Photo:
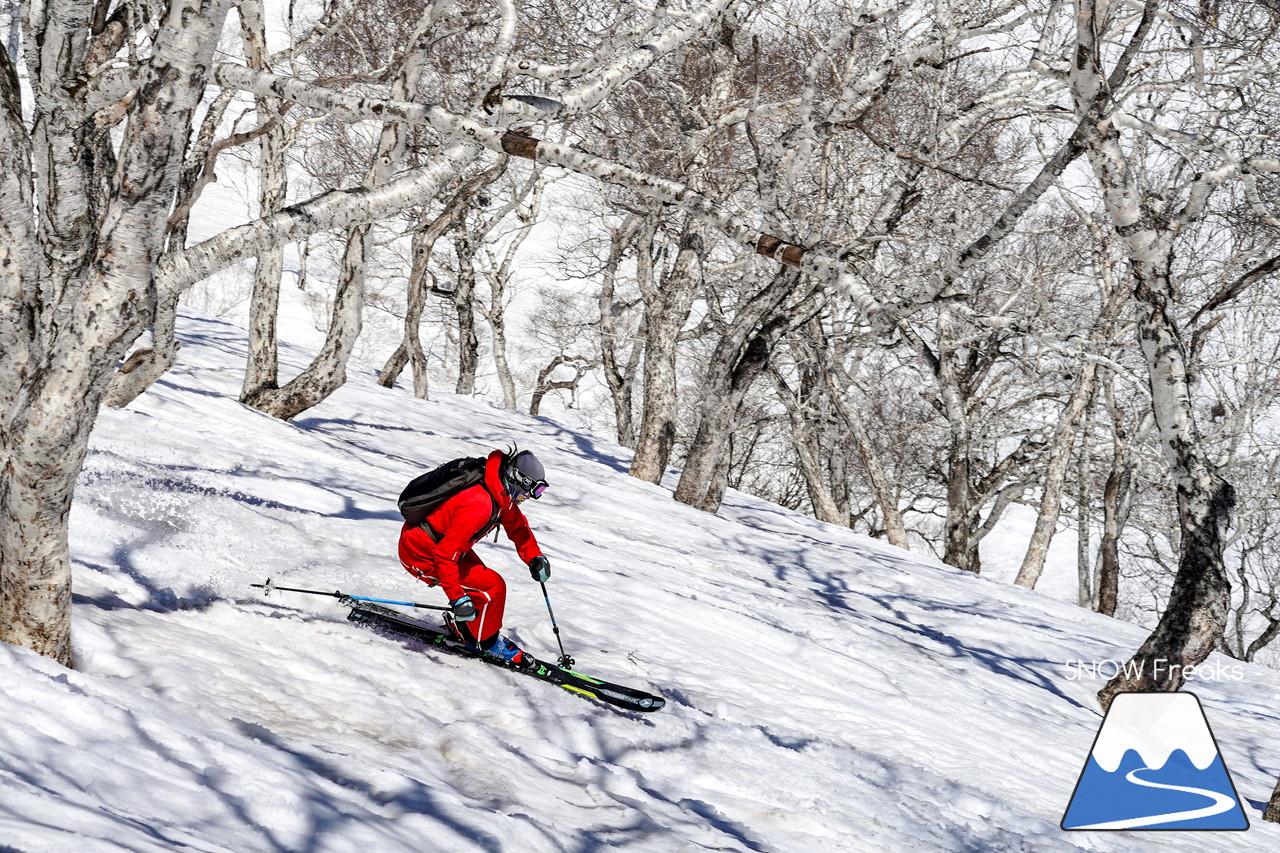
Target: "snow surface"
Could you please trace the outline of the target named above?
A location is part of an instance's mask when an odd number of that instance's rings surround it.
[[[1058,825],[1103,718],[1093,697],[1103,681],[1070,662],[1126,659],[1144,632],[1041,595],[964,573],[735,492],[716,517],[673,502],[667,489],[628,478],[626,451],[604,439],[444,393],[429,402],[376,386],[367,372],[293,423],[282,423],[236,403],[246,341],[241,327],[187,316],[179,366],[127,411],[103,411],[72,514],[76,671],[12,646],[0,646],[0,851],[514,851],[840,851],[1277,850],[1280,830],[1258,818],[1280,771],[1280,673],[1245,665],[1232,677],[1194,684],[1254,824],[1245,834],[1062,832]],[[584,671],[662,691],[670,704],[656,715],[629,715],[539,682],[388,638],[344,621],[345,609],[328,598],[280,593],[265,599],[248,585],[270,577],[280,584],[441,603],[442,594],[413,580],[397,565],[395,497],[406,480],[435,464],[514,442],[539,452],[553,487],[527,514],[554,567],[549,589],[566,645]],[[509,633],[533,651],[554,657],[556,645],[540,593],[506,541],[479,545],[480,555],[509,578]],[[301,367],[303,352],[287,350],[285,369]]]

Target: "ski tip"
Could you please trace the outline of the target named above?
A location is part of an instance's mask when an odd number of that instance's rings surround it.
[[[654,712],[662,709],[666,704],[663,698],[654,696],[634,697],[620,697],[615,694],[610,695],[609,691],[599,691],[574,685],[562,684],[562,688],[580,695],[606,703],[622,709],[643,712]]]

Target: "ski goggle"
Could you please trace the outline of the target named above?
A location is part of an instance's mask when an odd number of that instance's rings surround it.
[[[530,497],[537,499],[541,497],[548,487],[546,480],[534,480],[524,477],[518,472],[513,472],[514,476],[512,477],[513,483],[517,488],[516,493],[513,497],[519,498]]]

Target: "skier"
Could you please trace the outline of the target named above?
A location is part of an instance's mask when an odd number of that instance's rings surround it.
[[[500,523],[536,582],[545,582],[550,578],[550,561],[543,555],[519,505],[529,498],[538,499],[548,487],[543,466],[531,451],[494,451],[486,459],[483,480],[452,495],[418,524],[404,523],[397,547],[402,565],[415,577],[431,585],[440,585],[447,596],[455,623],[467,647],[520,666],[533,659],[501,633],[507,585],[501,575],[484,564],[472,548]]]

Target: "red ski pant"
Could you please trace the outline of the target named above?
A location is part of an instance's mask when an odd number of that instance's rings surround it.
[[[484,564],[473,551],[467,551],[459,559],[459,580],[464,590],[471,598],[477,614],[475,619],[467,622],[458,622],[457,625],[465,638],[484,646],[500,632],[505,607],[506,585],[501,575]],[[434,586],[438,581],[432,567],[418,567],[404,563],[404,568],[417,578]]]

